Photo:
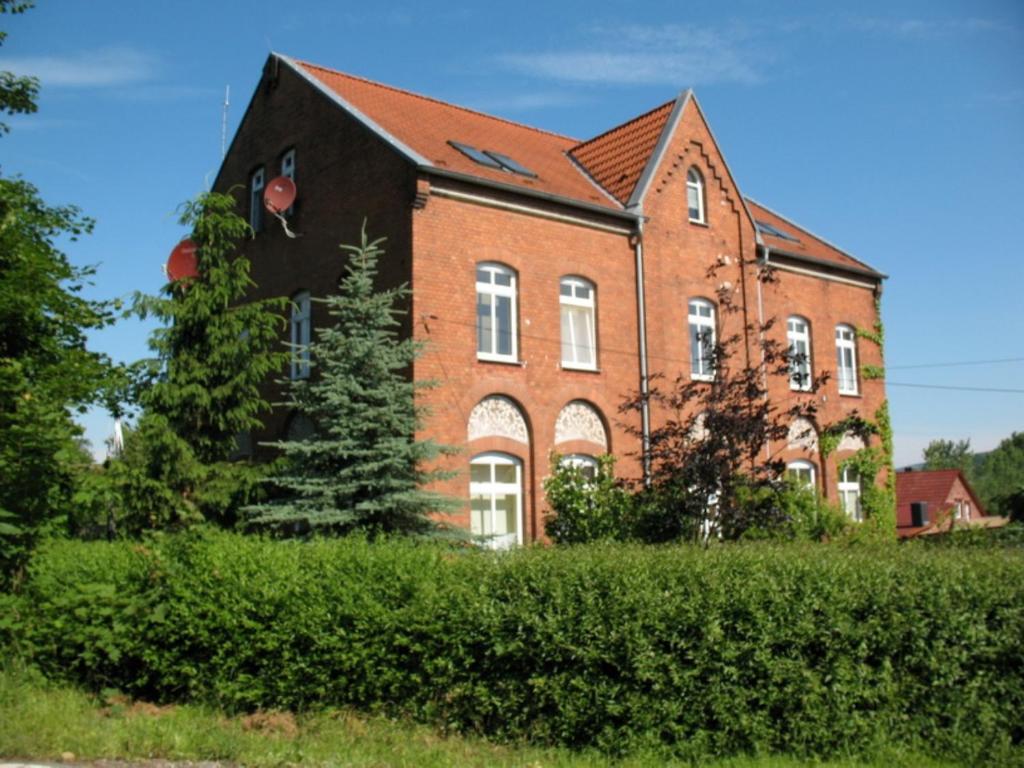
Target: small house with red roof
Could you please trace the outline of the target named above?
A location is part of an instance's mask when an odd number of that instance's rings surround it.
[[[422,432],[463,452],[441,460],[458,473],[435,489],[466,500],[460,523],[502,545],[542,539],[545,502],[542,485],[553,451],[586,468],[598,455],[612,452],[625,475],[641,476],[649,429],[671,416],[655,409],[620,415],[619,406],[629,394],[646,391],[653,375],[711,380],[705,338],[740,335],[744,361],[757,363],[757,342],[745,329],[775,319],[768,334],[804,355],[806,371],[830,373],[828,382],[813,389],[804,375],[770,382],[770,397],[780,404],[814,400],[821,422],[793,423],[788,439],[767,445],[767,455],[784,459],[794,474],[860,518],[860,479],[841,462],[866,445],[851,433],[826,455],[818,441],[820,429],[856,413],[872,417],[885,399],[884,381],[862,371],[882,366],[881,349],[864,341],[856,330],[875,327],[884,274],[772,209],[743,195],[694,93],[687,89],[657,107],[591,138],[568,137],[278,54],[271,54],[215,182],[215,190],[234,192],[255,233],[243,248],[251,261],[255,296],[288,295],[294,300],[287,340],[301,347],[326,319],[314,298],[332,293],[343,270],[338,244],[357,242],[364,219],[371,237],[387,237],[381,284],[409,283],[413,293],[402,331],[426,346],[411,375],[439,384],[418,394],[429,415]],[[298,191],[283,228],[263,207],[264,190],[278,176],[290,177]],[[310,429],[302,416],[277,407],[249,446]],[[300,350],[287,373],[293,378],[311,375]],[[267,382],[269,401],[281,402],[280,384]],[[764,267],[773,268],[774,281],[757,279]],[[724,312],[723,298],[740,312]]]
[[[947,532],[957,527],[998,527],[1006,524],[1007,518],[986,515],[983,506],[961,471],[956,469],[940,470],[918,470],[906,469],[896,473],[897,519],[897,534],[901,539]]]

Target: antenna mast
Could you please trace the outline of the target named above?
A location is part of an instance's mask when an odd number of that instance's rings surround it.
[[[227,123],[228,117],[230,85],[226,85],[225,90],[225,95],[223,104],[222,119],[221,151],[222,152],[222,161],[226,153]]]

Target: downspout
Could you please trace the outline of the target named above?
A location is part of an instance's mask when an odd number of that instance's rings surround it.
[[[760,349],[763,384],[765,392],[765,398],[768,399],[768,376],[765,363],[764,326],[765,322],[763,296],[763,282],[758,275],[757,284],[757,289],[759,333],[759,345]],[[763,266],[768,267],[770,260],[770,249],[767,245],[763,245]],[[770,440],[766,440],[765,446],[766,456],[766,461],[769,461],[771,457],[771,451]]]
[[[649,377],[646,332],[646,319],[644,279],[643,238],[643,216],[638,216],[634,240],[636,279],[636,294],[638,318],[638,331],[641,407],[641,430],[643,478],[645,487],[650,487],[651,481],[650,430],[649,388]]]

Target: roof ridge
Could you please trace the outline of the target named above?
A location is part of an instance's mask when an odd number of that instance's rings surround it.
[[[596,136],[580,142],[568,150],[571,153],[585,146],[601,139],[664,108],[670,104],[674,104],[678,100],[678,96],[670,100],[654,107],[641,114],[629,119],[624,122],[610,128]]]
[[[301,59],[291,59],[298,64],[316,69],[395,92],[493,120],[510,125],[574,142],[579,142],[577,138],[494,115],[406,89],[379,82],[368,78],[348,73]]]
[[[782,214],[747,195],[742,195],[743,199],[752,203],[784,221],[788,224],[848,257],[862,266],[873,271],[878,272],[867,263],[826,239]]]

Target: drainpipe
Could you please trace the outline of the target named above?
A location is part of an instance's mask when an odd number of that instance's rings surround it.
[[[768,399],[768,377],[765,362],[764,337],[763,327],[765,322],[763,296],[763,287],[762,280],[757,279],[758,316],[759,328],[759,345],[760,349],[763,384],[765,392],[765,399]],[[770,248],[766,245],[762,247],[764,252],[763,259],[763,263],[766,268],[769,264],[770,260]],[[771,451],[770,440],[765,442],[766,461],[770,460],[771,456]]]
[[[642,460],[644,487],[650,487],[651,479],[649,388],[648,354],[647,350],[643,247],[643,216],[638,216],[637,227],[634,237],[638,323],[639,362],[640,366],[641,418]]]

